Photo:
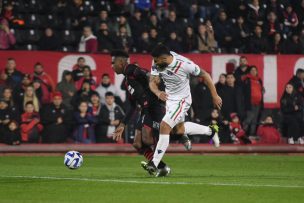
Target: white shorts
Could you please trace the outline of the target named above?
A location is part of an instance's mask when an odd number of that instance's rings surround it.
[[[187,97],[180,100],[167,100],[166,103],[166,113],[162,120],[165,122],[172,128],[178,124],[185,121],[185,118],[189,109],[191,106],[192,101],[191,97]]]

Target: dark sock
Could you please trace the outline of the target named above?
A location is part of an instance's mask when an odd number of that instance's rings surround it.
[[[158,170],[159,169],[165,168],[166,164],[162,161],[161,160],[158,166]]]

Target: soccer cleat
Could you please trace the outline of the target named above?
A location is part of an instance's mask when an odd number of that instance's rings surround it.
[[[304,144],[304,140],[301,136],[299,139],[298,137],[298,144],[304,145],[302,144]]]
[[[146,165],[146,169],[150,175],[156,176],[156,175],[158,171],[157,167],[154,165],[153,161],[151,161]]]
[[[184,146],[187,151],[190,151],[192,148],[192,144],[190,138],[186,135],[184,135],[180,138],[182,139],[180,139]]]
[[[155,177],[164,177],[168,176],[171,172],[171,170],[169,166],[165,166],[164,168],[158,169],[157,173],[156,173]]]
[[[288,144],[295,144],[294,140],[291,136],[289,139],[288,137]]]
[[[219,126],[215,124],[213,125],[209,125],[209,126],[212,131],[211,138],[212,136],[213,143],[215,147],[219,147],[220,145],[219,135],[218,134],[219,130]]]
[[[151,175],[153,175],[153,173],[151,173],[148,169],[147,164],[148,166],[148,163],[144,161],[141,161],[141,165],[143,169],[149,173]]]

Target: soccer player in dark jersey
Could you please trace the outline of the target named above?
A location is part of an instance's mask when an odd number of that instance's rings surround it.
[[[125,117],[116,130],[113,137],[116,141],[120,139],[127,123],[130,119],[134,112],[135,112],[138,104],[141,108],[141,116],[137,125],[133,146],[139,153],[143,153],[145,157],[148,161],[152,160],[154,151],[153,151],[152,147],[155,143],[155,140],[153,136],[153,130],[159,130],[159,123],[165,113],[165,108],[161,101],[153,94],[149,88],[149,72],[133,64],[129,64],[128,61],[129,56],[125,51],[116,50],[111,53],[112,58],[112,62],[114,71],[118,74],[123,74],[125,77],[124,83],[128,92],[128,97],[131,104],[131,109],[127,112]],[[158,167],[160,170],[159,176],[167,176],[170,172],[170,168],[163,162],[161,162]],[[187,150],[191,149],[191,143],[189,139],[186,135],[183,135],[183,143]],[[142,165],[144,168],[145,164]]]

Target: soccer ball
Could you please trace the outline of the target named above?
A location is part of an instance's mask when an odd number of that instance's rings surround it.
[[[83,158],[81,154],[79,152],[75,151],[69,151],[65,154],[64,159],[64,164],[70,169],[75,169],[79,168],[82,164],[83,162]]]

